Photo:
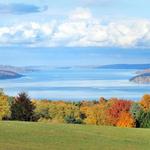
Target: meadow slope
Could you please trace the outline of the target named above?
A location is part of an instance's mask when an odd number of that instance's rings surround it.
[[[40,123],[17,122],[10,122],[0,122],[0,150],[101,150],[149,150],[150,146],[150,129],[139,129],[108,127],[99,126],[81,125],[56,124]]]

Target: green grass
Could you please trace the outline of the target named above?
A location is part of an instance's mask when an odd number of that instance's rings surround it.
[[[77,125],[54,124],[42,123],[36,123],[14,122],[0,122],[0,150],[150,150],[150,129],[135,129],[108,127],[99,126]]]

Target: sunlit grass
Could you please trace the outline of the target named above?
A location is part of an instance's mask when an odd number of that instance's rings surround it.
[[[99,126],[79,125],[56,124],[40,123],[17,122],[0,122],[0,150],[149,150],[150,146],[150,129],[135,129],[108,127]]]

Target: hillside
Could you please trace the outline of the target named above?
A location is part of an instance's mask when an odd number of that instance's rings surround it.
[[[5,65],[0,65],[0,80],[8,79],[12,79],[19,78],[23,76],[22,74],[28,72],[39,71],[38,67],[34,67],[30,66],[26,67],[20,67]]]
[[[24,75],[19,74],[15,72],[10,71],[0,70],[0,80],[9,79],[13,79],[22,77]]]
[[[144,69],[146,70],[137,71],[136,74],[138,74],[138,75],[130,79],[131,82],[142,84],[149,84],[150,82],[150,69]]]
[[[80,66],[70,66],[56,67],[58,69],[67,69],[78,68],[85,69],[83,68],[88,68],[93,69],[91,68],[98,69],[133,69],[142,70],[150,68],[150,64],[112,64],[108,65],[97,65],[93,66],[95,65]]]
[[[150,69],[143,69],[145,70],[140,70],[135,73],[138,74],[150,73]]]
[[[37,69],[31,66],[30,68],[30,66],[26,67],[19,67],[7,65],[0,65],[0,70],[9,71],[20,73],[26,72],[31,71],[29,72],[36,71],[37,71]]]
[[[132,82],[142,84],[149,84],[150,82],[150,73],[143,73],[145,74],[141,74],[134,77],[129,80]]]
[[[114,64],[110,65],[104,65],[99,67],[99,68],[110,69],[146,69],[150,68],[150,64]]]
[[[11,122],[0,122],[0,150],[98,150],[102,149],[103,150],[149,150],[150,144],[149,140],[150,134],[150,129],[136,129],[108,127],[99,126],[77,125],[54,124],[43,123]]]

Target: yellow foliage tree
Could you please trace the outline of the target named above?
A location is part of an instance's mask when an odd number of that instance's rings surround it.
[[[145,111],[149,111],[150,109],[150,95],[146,94],[145,94],[140,102],[141,105],[144,110]]]
[[[55,123],[61,123],[65,122],[65,118],[70,117],[70,118],[79,119],[80,117],[80,112],[79,107],[76,106],[71,103],[67,103],[62,101],[56,101],[58,102],[53,101],[53,102],[45,100],[38,101],[34,100],[32,100],[32,103],[35,105],[36,109],[34,111],[35,115],[36,115],[38,120],[41,121],[47,121],[45,120]]]
[[[135,127],[135,121],[133,117],[132,117],[130,113],[126,112],[122,112],[120,115],[119,120],[117,123],[117,126],[120,127],[126,127],[131,128]]]
[[[1,120],[5,117],[7,117],[10,113],[10,107],[8,101],[8,97],[1,92],[0,95],[0,120]]]
[[[86,124],[102,125],[106,125],[107,123],[107,118],[106,111],[107,103],[99,103],[92,106],[85,106],[80,108],[81,112],[85,114],[86,117],[84,121]]]

